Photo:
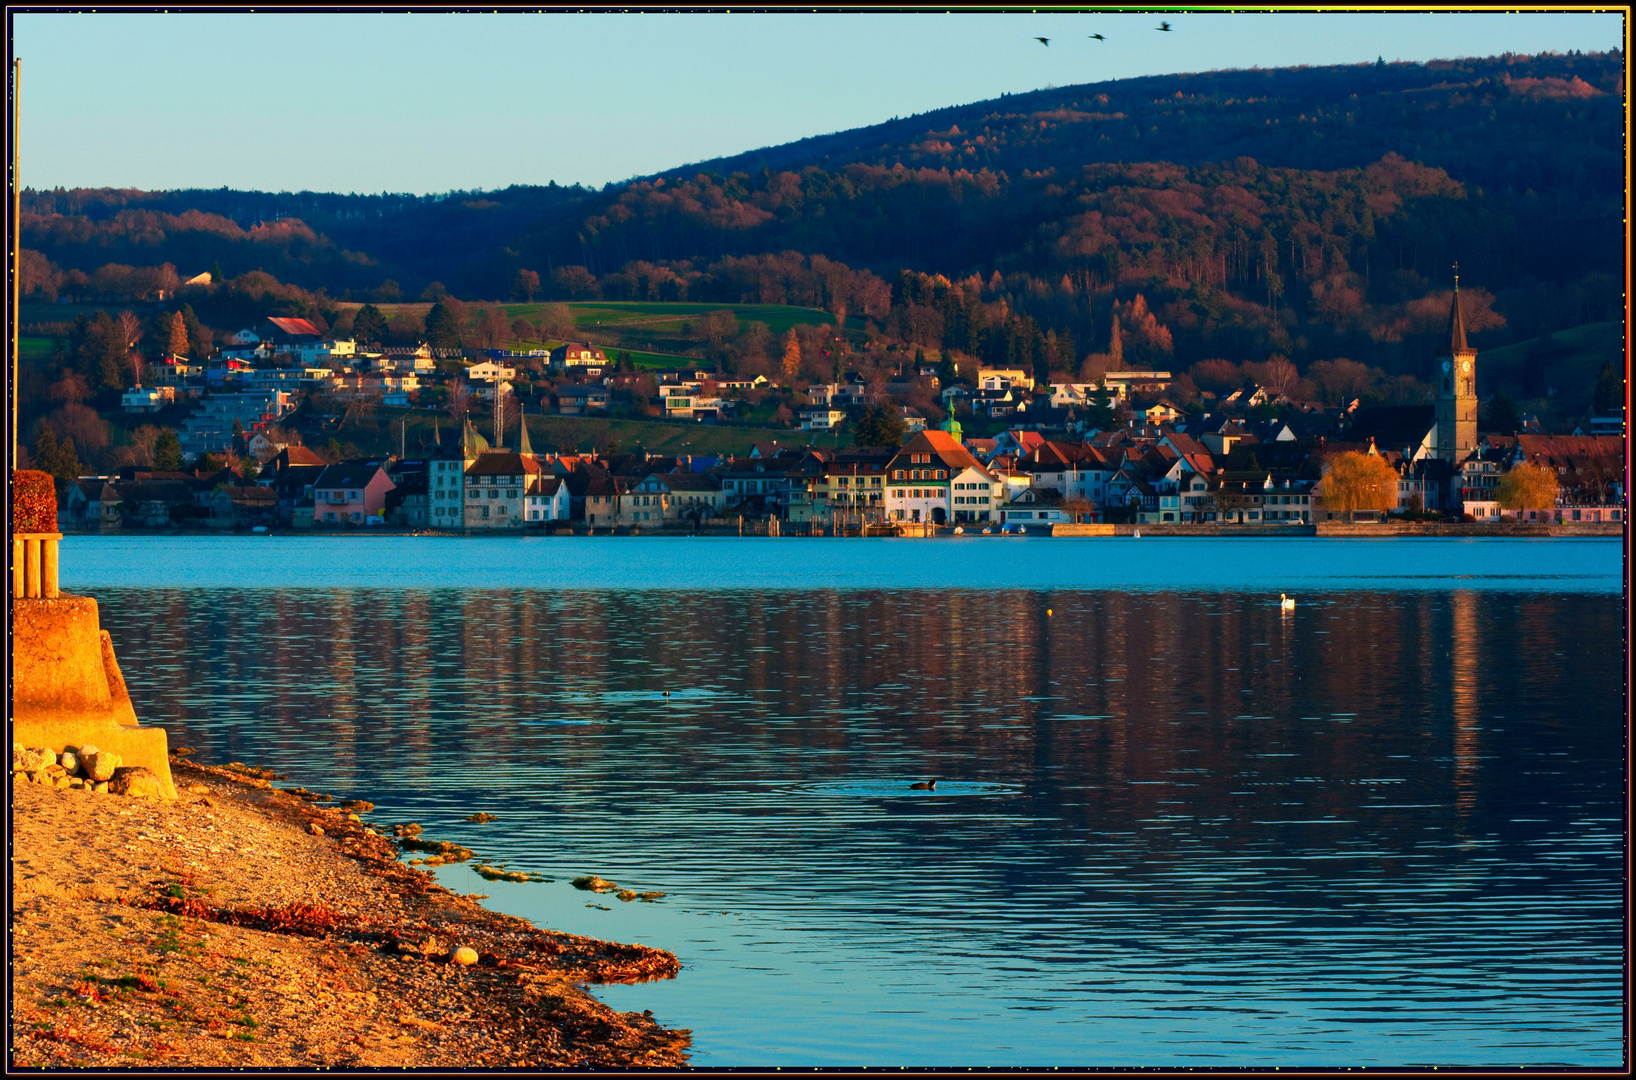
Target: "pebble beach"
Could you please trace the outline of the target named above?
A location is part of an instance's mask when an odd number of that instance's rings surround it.
[[[647,1013],[618,1013],[591,996],[584,985],[673,977],[680,965],[670,952],[542,930],[437,885],[428,871],[405,864],[390,830],[310,792],[280,789],[264,769],[202,765],[178,754],[169,761],[180,798],[176,802],[34,780],[14,769],[12,794],[12,1068],[595,1068],[674,1067],[687,1063],[690,1032],[665,1029]]]

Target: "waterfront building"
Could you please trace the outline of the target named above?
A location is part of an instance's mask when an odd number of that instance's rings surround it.
[[[469,529],[504,529],[521,528],[528,519],[524,499],[532,482],[541,476],[541,468],[533,455],[502,449],[483,452],[466,467],[464,475],[464,526]]]
[[[994,476],[975,459],[955,435],[943,430],[915,432],[888,463],[883,504],[888,517],[898,521],[946,524],[953,520],[955,483],[987,485],[987,489],[962,487],[961,497],[988,497],[991,512],[1000,493]],[[975,515],[981,511],[984,503],[960,503],[962,510]]]
[[[1061,493],[1051,488],[1031,488],[1016,493],[1014,498],[998,508],[998,521],[1003,526],[1035,526],[1071,523],[1072,515],[1061,506]]]
[[[328,465],[313,482],[313,524],[328,526],[378,526],[384,523],[386,494],[395,486],[380,461],[359,461]]]
[[[563,477],[542,473],[531,480],[525,496],[525,508],[526,523],[537,523],[567,521],[570,515],[571,503],[569,488]]]

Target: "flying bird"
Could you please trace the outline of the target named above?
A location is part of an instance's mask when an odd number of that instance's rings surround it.
[[[1094,34],[1087,36],[1091,39],[1101,41],[1105,40],[1104,36],[1100,34]]]
[[[1046,37],[1035,37],[1034,40],[1038,41],[1043,45],[1048,47],[1050,39]]]
[[[1162,21],[1160,25],[1156,29],[1160,31],[1169,32],[1173,29],[1172,28],[1168,21]]]

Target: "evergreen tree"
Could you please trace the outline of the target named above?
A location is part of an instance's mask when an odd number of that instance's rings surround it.
[[[1498,390],[1490,400],[1485,411],[1484,426],[1486,430],[1500,434],[1510,435],[1515,433],[1521,426],[1520,412],[1514,400],[1502,390]]]
[[[48,425],[42,425],[33,452],[35,468],[49,474],[59,482],[72,481],[80,475],[81,467],[72,438],[63,439],[59,444],[53,429]]]
[[[428,312],[425,321],[425,330],[428,342],[432,347],[444,349],[457,347],[460,343],[460,329],[454,316],[442,302],[436,302]]]
[[[1593,407],[1597,412],[1610,413],[1624,408],[1625,386],[1623,367],[1610,360],[1604,365],[1599,374],[1594,392]]]
[[[156,437],[153,446],[153,465],[155,469],[166,471],[176,471],[182,469],[182,455],[178,437],[175,431],[166,429]]]
[[[883,402],[866,409],[854,424],[854,441],[856,445],[868,447],[899,447],[908,433],[907,424],[895,406],[890,403]]]
[[[219,261],[214,261],[209,271],[211,284],[219,284],[225,279]]]
[[[42,424],[32,451],[33,467],[38,470],[55,476],[58,468],[58,443],[54,430],[48,425]]]
[[[354,319],[353,330],[353,337],[360,342],[377,343],[384,341],[388,330],[388,323],[384,315],[372,304],[365,304],[358,311]]]

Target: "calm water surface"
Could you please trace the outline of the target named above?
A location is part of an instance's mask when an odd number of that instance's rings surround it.
[[[209,760],[269,764],[311,788],[372,799],[382,822],[408,821],[552,883],[483,882],[462,865],[439,870],[443,883],[545,926],[672,949],[685,964],[675,981],[597,989],[606,1001],[694,1031],[696,1065],[1619,1066],[1623,1061],[1624,714],[1621,545],[1609,541],[1031,540],[907,541],[619,539],[71,538],[63,553],[65,586],[99,598],[141,717]],[[568,887],[585,872],[667,896],[631,904]],[[485,826],[460,820],[480,808],[500,816]]]

